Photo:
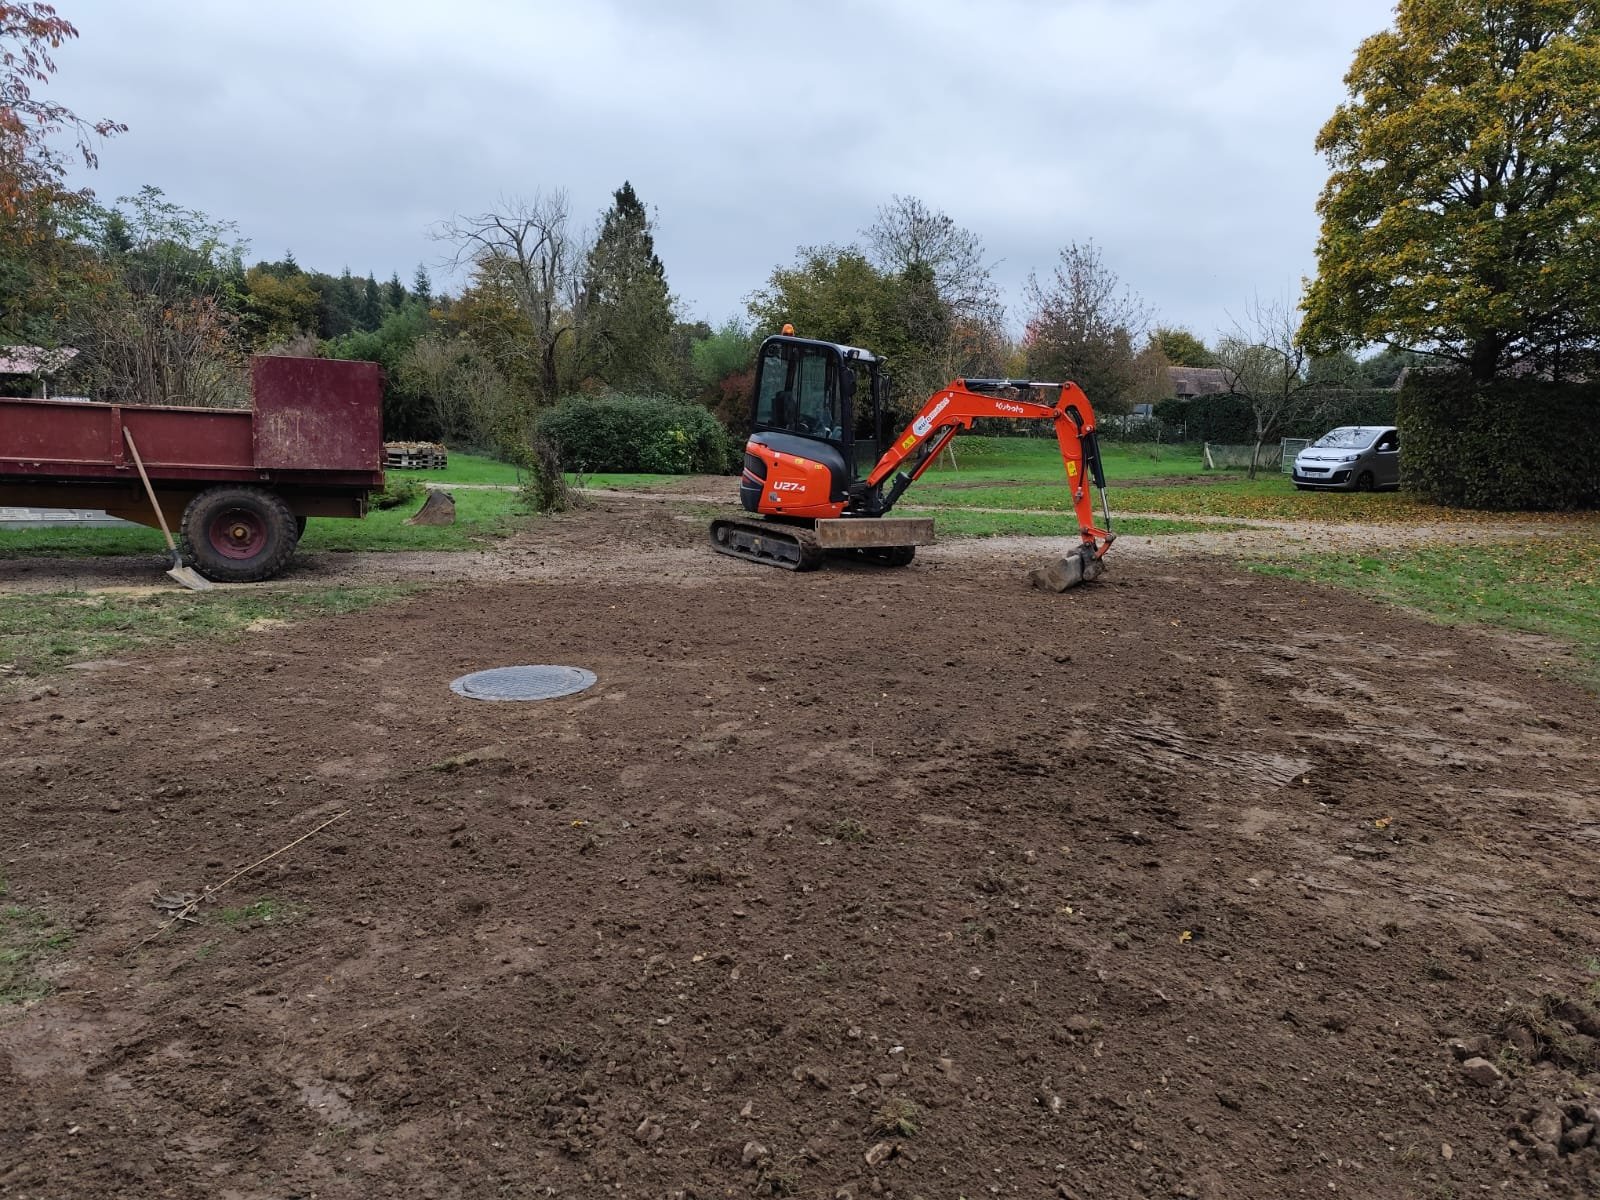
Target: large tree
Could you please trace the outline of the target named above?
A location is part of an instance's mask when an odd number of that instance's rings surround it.
[[[1075,381],[1083,388],[1097,408],[1109,412],[1129,412],[1139,381],[1134,365],[1136,341],[1144,334],[1150,311],[1105,263],[1093,241],[1084,244],[1070,243],[1060,251],[1058,264],[1044,282],[1031,275],[1026,288],[1031,310],[1025,337],[1028,372],[1035,378]]]
[[[1215,355],[1200,338],[1188,330],[1180,327],[1157,326],[1150,334],[1150,342],[1167,360],[1171,365],[1201,368],[1216,366]]]
[[[664,267],[655,252],[650,216],[629,182],[617,189],[587,256],[582,278],[586,327],[586,368],[601,380],[621,391],[650,392],[666,387],[673,372],[672,336],[675,322]]]
[[[895,364],[902,392],[924,395],[955,376],[997,374],[1005,350],[1004,312],[981,239],[941,211],[931,209],[917,197],[896,195],[878,210],[875,221],[864,232],[872,263],[887,277],[897,280],[901,295],[899,306],[903,322],[925,327],[906,331],[919,350],[913,358]]]
[[[1346,77],[1351,99],[1336,110],[1316,141],[1333,169],[1318,205],[1323,219],[1317,278],[1306,293],[1304,333],[1317,351],[1367,342],[1421,350],[1464,365],[1480,381],[1523,361],[1559,376],[1600,339],[1600,5],[1587,0],[1400,0],[1395,27],[1364,40]]]
[[[51,53],[79,32],[45,3],[9,3],[0,0],[0,339],[57,342],[56,319],[68,293],[82,286],[95,286],[101,273],[91,254],[60,232],[60,225],[85,209],[92,197],[88,190],[70,190],[65,183],[67,160],[60,148],[71,143],[86,166],[95,167],[99,140],[125,130],[126,126],[106,120],[86,122],[66,107],[38,94],[56,69]]]

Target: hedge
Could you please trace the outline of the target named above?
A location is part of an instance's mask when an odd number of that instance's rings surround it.
[[[1255,439],[1254,418],[1248,401],[1237,395],[1220,393],[1198,396],[1187,400],[1175,399],[1158,403],[1154,414],[1175,433],[1180,433],[1186,441],[1252,445]],[[1315,438],[1339,426],[1395,424],[1397,392],[1386,389],[1339,389],[1308,397],[1307,405],[1312,414],[1288,422],[1272,437]]]
[[[585,472],[632,472],[678,474],[727,472],[733,464],[728,434],[714,416],[701,406],[662,398],[612,395],[599,397],[577,396],[566,398],[536,418],[534,433],[555,445],[564,469]]]
[[[1397,423],[1401,431],[1402,484],[1434,502],[1455,507],[1509,510],[1567,510],[1600,506],[1600,386],[1514,378],[1478,384],[1465,376],[1412,373],[1400,393]]]

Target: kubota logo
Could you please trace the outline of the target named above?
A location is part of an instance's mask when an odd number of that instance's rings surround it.
[[[912,431],[918,438],[925,437],[931,431],[934,421],[949,404],[949,398],[947,397],[938,402],[930,412],[925,415],[920,416],[913,422]]]
[[[1027,411],[1022,405],[996,400],[995,405],[997,411],[1016,414],[1022,414]]]

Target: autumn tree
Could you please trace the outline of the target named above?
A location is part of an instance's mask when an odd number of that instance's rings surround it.
[[[673,310],[664,268],[655,252],[650,216],[629,182],[625,182],[615,193],[586,258],[581,281],[586,328],[584,367],[613,388],[626,392],[662,391],[672,373]]]
[[[1215,356],[1202,340],[1187,329],[1157,325],[1149,335],[1150,343],[1155,346],[1171,365],[1201,368],[1215,366]]]
[[[1322,220],[1317,273],[1305,300],[1305,335],[1318,351],[1369,342],[1420,350],[1464,366],[1479,381],[1523,362],[1560,376],[1600,339],[1600,5],[1588,0],[1399,0],[1395,27],[1364,40],[1345,79],[1351,97],[1322,128],[1316,144],[1332,168],[1318,205]]]
[[[61,148],[69,143],[87,168],[96,166],[98,141],[125,130],[125,125],[107,120],[87,122],[62,105],[38,94],[57,70],[51,54],[79,31],[45,3],[8,3],[0,0],[0,335],[35,342],[57,341],[54,321],[68,291],[93,282],[99,272],[92,256],[79,244],[60,235],[60,224],[93,199],[88,189],[72,190],[64,184],[69,157]]]
[[[297,270],[274,269],[280,265],[261,263],[245,272],[242,292],[239,298],[242,332],[253,349],[263,350],[289,343],[306,334],[314,334],[318,327],[319,297],[308,276]]]
[[[1059,262],[1043,282],[1031,274],[1025,291],[1031,308],[1025,335],[1028,372],[1035,378],[1078,382],[1097,409],[1109,412],[1129,412],[1137,382],[1134,364],[1137,341],[1142,338],[1149,319],[1149,309],[1105,263],[1098,247],[1092,242],[1070,243],[1060,251]]]
[[[436,235],[456,247],[451,267],[471,269],[471,283],[455,306],[454,318],[471,335],[478,339],[504,376],[525,383],[536,402],[554,402],[572,375],[562,367],[573,360],[584,311],[580,283],[585,254],[570,226],[568,197],[562,190],[534,196],[532,201],[508,201],[499,210],[450,220],[436,230]]]
[[[0,217],[27,223],[65,201],[89,199],[87,191],[70,192],[64,188],[67,161],[58,147],[63,135],[72,142],[86,167],[98,165],[97,140],[125,131],[127,126],[110,120],[86,121],[62,105],[34,94],[57,70],[51,54],[79,32],[47,3],[0,3]]]

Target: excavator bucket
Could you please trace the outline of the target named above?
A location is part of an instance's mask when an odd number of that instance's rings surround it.
[[[1085,546],[1063,557],[1032,568],[1027,575],[1028,582],[1035,587],[1048,592],[1060,593],[1096,578],[1104,571],[1103,561],[1095,556],[1091,547]]]

